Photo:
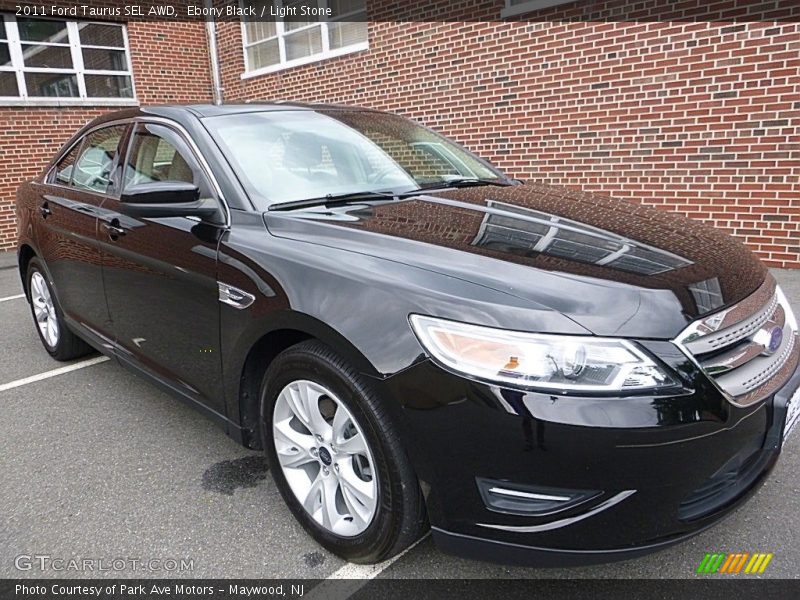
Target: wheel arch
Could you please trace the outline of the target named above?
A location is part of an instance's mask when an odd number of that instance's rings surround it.
[[[23,288],[26,298],[30,299],[27,281],[27,274],[28,266],[31,260],[32,259],[38,257],[38,255],[31,245],[24,243],[18,248],[18,263],[19,271]]]
[[[326,324],[310,316],[299,313],[287,313],[274,320],[276,324],[272,329],[265,331],[250,345],[240,371],[236,398],[243,445],[252,449],[261,449],[262,444],[258,431],[260,390],[264,374],[271,363],[281,352],[301,342],[309,340],[317,340],[325,344],[365,375],[372,377],[380,376],[378,372],[366,356],[341,334]]]

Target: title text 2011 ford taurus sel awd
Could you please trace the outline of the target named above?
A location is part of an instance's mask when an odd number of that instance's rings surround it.
[[[398,116],[343,106],[270,105],[165,107],[116,112],[88,124],[66,144],[41,176],[19,188],[19,265],[42,343],[54,358],[67,361],[97,348],[203,411],[246,447],[264,450],[276,484],[296,517],[322,546],[354,562],[380,561],[398,553],[430,526],[440,548],[467,556],[540,565],[560,565],[626,558],[680,541],[719,520],[749,497],[771,470],[798,415],[798,327],[785,296],[765,267],[740,243],[698,222],[608,198],[510,179],[448,139]]]

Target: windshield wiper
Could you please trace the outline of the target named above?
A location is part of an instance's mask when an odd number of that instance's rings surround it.
[[[285,211],[320,206],[337,206],[359,201],[392,200],[401,198],[411,195],[419,194],[419,191],[399,193],[375,191],[362,191],[337,194],[328,194],[324,196],[299,200],[283,202],[271,205],[266,209],[269,211]]]
[[[514,183],[499,179],[459,178],[414,190],[398,193],[383,191],[365,191],[336,194],[328,194],[324,196],[272,204],[266,210],[271,211],[286,211],[321,206],[329,207],[344,205],[353,202],[383,200],[396,200],[427,193],[425,192],[454,188],[489,185],[503,187],[515,185]]]
[[[514,183],[500,179],[477,178],[465,177],[449,180],[435,185],[422,188],[422,191],[427,191],[451,188],[456,188],[478,186],[493,186],[504,187],[516,185]]]

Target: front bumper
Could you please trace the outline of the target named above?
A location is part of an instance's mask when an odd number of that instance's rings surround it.
[[[777,393],[749,408],[734,407],[683,354],[667,343],[648,342],[652,350],[684,377],[685,391],[668,396],[620,398],[580,398],[505,390],[455,376],[426,361],[382,382],[383,393],[395,398],[403,408],[402,422],[412,443],[407,448],[425,492],[434,539],[442,550],[463,556],[506,563],[551,566],[597,563],[629,558],[677,543],[718,522],[753,495],[776,463],[781,447],[786,406],[800,383],[800,368]],[[540,515],[508,513],[489,506],[476,483],[485,478],[518,489],[597,490],[597,496],[562,510]]]

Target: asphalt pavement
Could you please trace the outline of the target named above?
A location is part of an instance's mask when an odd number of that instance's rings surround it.
[[[72,363],[76,370],[3,390],[3,385],[66,366],[50,359],[39,343],[26,300],[13,297],[23,293],[13,261],[0,252],[0,482],[0,577],[65,577],[320,578],[363,575],[402,578],[692,578],[705,552],[774,552],[774,557],[763,578],[799,578],[800,554],[800,434],[791,438],[774,473],[751,501],[719,525],[684,543],[645,558],[585,568],[555,569],[514,568],[453,558],[436,550],[429,537],[392,564],[376,570],[352,568],[314,543],[294,520],[281,499],[260,456],[239,446],[203,416],[110,361],[83,367],[84,358]],[[125,559],[125,568],[91,572],[39,570],[35,556],[95,561]],[[800,308],[800,271],[775,271],[797,312]],[[154,558],[165,563],[160,570],[146,571],[140,565]]]

